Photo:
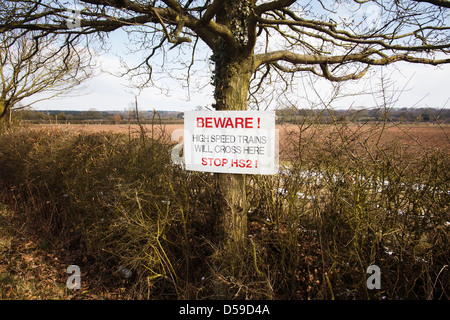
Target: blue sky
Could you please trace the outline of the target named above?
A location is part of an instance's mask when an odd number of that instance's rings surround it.
[[[132,66],[142,61],[139,53],[129,55],[129,50],[126,46],[127,41],[124,32],[117,31],[110,35],[108,42],[111,46],[111,50],[95,57],[99,67],[96,76],[84,83],[84,91],[65,97],[60,97],[33,104],[33,108],[39,110],[86,110],[90,109],[105,110],[122,110],[134,107],[135,95],[138,95],[138,105],[143,110],[159,110],[182,111],[194,110],[198,106],[208,106],[213,102],[212,93],[213,87],[208,85],[210,77],[208,73],[210,67],[208,61],[209,54],[203,52],[203,56],[199,55],[201,61],[197,64],[198,72],[202,71],[202,77],[193,79],[193,81],[201,81],[200,85],[207,87],[199,90],[192,88],[188,91],[177,81],[167,76],[154,82],[165,90],[154,87],[150,87],[140,92],[130,88],[130,81],[126,76],[122,77],[116,76],[122,68],[120,58],[124,60]],[[156,68],[161,62],[161,57],[157,57],[152,61]],[[156,78],[162,78],[158,74]],[[31,99],[25,102],[30,103]]]
[[[397,90],[406,89],[402,93],[397,94],[397,107],[423,107],[450,108],[450,93],[449,88],[450,66],[446,65],[438,67],[404,63],[400,63],[382,69]],[[86,89],[79,96],[62,97],[36,103],[33,107],[38,110],[86,110],[94,108],[98,110],[125,110],[135,103],[134,93],[127,86],[129,81],[125,78],[116,77],[107,73],[101,73],[86,84]],[[138,95],[138,103],[141,110],[153,110],[186,111],[193,110],[198,106],[210,106],[213,101],[212,95],[213,91],[212,86],[208,85],[197,92],[195,88],[191,89],[190,94],[175,81],[168,79],[164,79],[158,83],[171,89],[171,93],[162,93],[158,88],[147,88]],[[377,88],[380,84],[378,72],[372,71],[369,75],[357,82],[352,81],[343,84],[347,92],[357,92],[365,88]],[[377,104],[371,95],[351,97],[336,103],[336,107],[346,108],[351,105],[362,107],[372,107]],[[116,70],[120,66],[118,58],[112,55],[108,55],[101,58],[103,67],[108,70]],[[316,85],[316,90],[326,96],[331,86],[323,81]],[[300,106],[308,108],[304,101],[306,96],[299,90],[297,96]],[[207,84],[210,78],[205,75],[200,81]],[[314,99],[315,93],[310,93],[307,99]],[[205,69],[208,63],[205,61]]]
[[[375,90],[380,87],[380,69],[390,82],[393,90],[405,89],[402,94],[396,93],[395,98],[395,106],[402,107],[423,107],[450,108],[450,92],[448,88],[450,69],[450,64],[436,67],[400,62],[384,68],[373,69],[362,79],[357,82],[353,81],[343,84],[345,91],[351,93],[370,90]],[[140,110],[153,110],[188,111],[200,106],[204,107],[209,106],[213,103],[213,88],[209,84],[211,67],[208,60],[210,53],[207,48],[198,50],[196,69],[200,75],[191,79],[192,85],[189,92],[178,82],[166,76],[155,83],[165,88],[164,92],[154,87],[148,88],[139,93],[138,100]],[[34,104],[33,107],[38,110],[86,110],[90,109],[103,110],[125,110],[134,105],[136,90],[130,90],[128,78],[122,77],[116,77],[106,72],[102,72],[85,84],[86,88],[80,95],[47,100]],[[117,31],[110,35],[111,51],[96,57],[103,71],[114,72],[120,70],[120,60],[118,55],[128,62],[140,62],[141,57],[138,53],[130,54],[125,45],[127,36],[121,31]],[[304,87],[305,80],[301,80],[293,89],[292,100],[299,108],[307,108],[311,105],[317,105],[319,100],[317,94],[321,94],[321,99],[326,100],[332,90],[328,81],[317,81],[315,91]],[[371,94],[361,96],[352,96],[338,101],[332,106],[341,108],[358,107],[373,107],[381,104],[380,98],[376,99]],[[278,107],[276,103],[283,102],[283,97],[274,96],[270,108]],[[172,59],[177,60],[176,49],[169,53]],[[161,58],[157,57],[153,63],[157,66],[162,62]],[[184,57],[178,58],[188,60],[191,52],[187,51]]]

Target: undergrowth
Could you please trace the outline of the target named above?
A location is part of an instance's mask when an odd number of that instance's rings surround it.
[[[127,283],[127,297],[138,299],[214,299],[217,286],[226,287],[227,299],[449,299],[449,265],[449,150],[421,149],[420,153],[407,153],[405,147],[394,142],[376,143],[384,128],[350,130],[346,125],[336,125],[324,135],[318,127],[300,125],[300,130],[289,141],[281,156],[283,165],[276,176],[247,176],[247,198],[249,202],[249,221],[247,248],[241,252],[217,252],[212,239],[215,191],[215,175],[209,173],[189,172],[171,163],[170,154],[173,145],[167,135],[150,136],[143,130],[136,134],[70,132],[65,130],[16,128],[0,134],[0,181],[3,194],[2,201],[25,213],[26,223],[34,228],[48,244],[68,250],[81,250],[85,258],[71,264],[95,266],[95,272],[111,286],[115,285],[111,279],[125,275]],[[366,269],[371,265],[378,265],[381,271],[381,289],[368,290]]]

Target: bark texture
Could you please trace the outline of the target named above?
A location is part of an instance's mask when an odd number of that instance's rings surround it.
[[[253,54],[253,46],[249,52],[248,45],[250,36],[248,20],[250,13],[250,7],[254,5],[254,1],[226,1],[222,9],[217,15],[217,22],[226,26],[231,30],[233,38],[217,38],[215,50],[211,58],[215,65],[213,76],[213,82],[215,90],[216,110],[247,110],[248,93],[251,77],[254,71]],[[215,226],[217,244],[221,249],[237,251],[244,246],[247,235],[247,216],[246,179],[245,175],[229,174],[217,174],[218,192],[220,196]]]

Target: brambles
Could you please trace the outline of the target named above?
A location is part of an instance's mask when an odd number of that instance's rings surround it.
[[[218,209],[213,197],[216,181],[214,175],[184,171],[170,163],[171,144],[165,134],[154,134],[151,140],[143,129],[138,136],[112,133],[73,132],[46,128],[41,130],[20,128],[0,134],[0,179],[5,196],[2,201],[15,208],[24,208],[27,224],[37,230],[45,243],[64,247],[67,252],[77,252],[75,264],[82,264],[84,259],[96,267],[97,276],[113,288],[127,283],[127,297],[139,298],[202,299],[215,297],[217,286],[225,287],[228,298],[271,299],[444,299],[449,297],[449,262],[448,221],[450,180],[448,149],[420,146],[420,153],[411,142],[405,145],[384,136],[392,131],[386,125],[358,126],[339,124],[326,126],[305,124],[285,137],[282,168],[277,176],[247,176],[247,198],[249,206],[248,238],[245,248],[235,252],[216,253],[212,233],[212,214]],[[366,285],[368,265],[378,265],[381,271],[381,290],[369,290]],[[131,276],[124,281],[120,275],[120,268],[131,270]]]

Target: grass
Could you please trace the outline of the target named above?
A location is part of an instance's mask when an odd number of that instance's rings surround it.
[[[49,251],[46,244],[29,233],[24,230],[24,226],[20,225],[16,215],[12,216],[14,212],[6,206],[2,205],[0,209],[0,231],[2,235],[0,242],[0,299],[17,299],[21,300],[32,299],[64,299],[70,297],[63,284],[61,275],[57,271],[58,258]]]
[[[82,250],[74,249],[68,250],[59,244],[51,241],[44,235],[37,230],[36,226],[24,222],[26,210],[15,209],[5,205],[0,205],[0,300],[38,300],[97,299],[121,299],[126,298],[125,291],[126,284],[123,279],[116,277],[114,286],[105,286],[105,282],[95,276],[95,269],[89,267],[89,262]],[[69,290],[66,286],[67,275],[66,270],[73,260],[84,263],[82,290]],[[3,196],[2,201],[9,202],[7,197]]]
[[[248,176],[247,198],[250,206],[247,248],[240,252],[217,253],[212,240],[215,188],[215,176],[208,173],[187,172],[169,162],[172,144],[166,134],[149,135],[142,129],[138,135],[113,133],[74,132],[48,128],[34,129],[18,128],[0,133],[0,180],[3,192],[0,218],[2,259],[0,273],[1,298],[110,299],[213,299],[218,287],[224,288],[228,299],[448,299],[449,295],[449,173],[450,161],[448,148],[406,145],[386,139],[384,126],[351,128],[345,124],[331,125],[325,133],[322,127],[304,123],[285,140],[280,174],[273,176]],[[82,272],[82,290],[72,292],[65,287],[65,268],[71,264],[79,265]],[[382,271],[381,290],[367,290],[367,266],[377,264]],[[29,241],[21,241],[23,231]]]

